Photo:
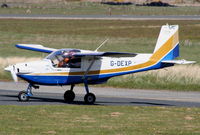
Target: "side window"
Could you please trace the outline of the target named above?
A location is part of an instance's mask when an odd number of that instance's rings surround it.
[[[72,68],[81,68],[81,58],[72,58],[69,62],[69,67]]]
[[[81,58],[69,58],[67,57],[65,58],[61,61],[58,63],[58,68],[81,68]]]
[[[53,67],[58,68],[81,68],[81,58],[77,57],[74,57],[73,54],[81,51],[79,50],[66,49],[62,49],[57,51],[56,51],[47,56],[46,59],[50,59],[52,63]]]

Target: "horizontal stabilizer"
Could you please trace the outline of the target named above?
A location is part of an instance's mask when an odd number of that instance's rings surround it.
[[[187,61],[183,59],[184,60],[166,60],[161,62],[163,63],[176,64],[192,64],[197,62],[195,61]]]
[[[24,49],[34,51],[48,53],[50,53],[57,50],[58,49],[44,47],[43,45],[33,44],[17,44],[15,45],[17,48]]]
[[[117,52],[85,52],[87,53],[83,52],[85,53],[76,53],[72,55],[78,57],[91,56],[95,56],[104,57],[102,56],[109,57],[134,57],[138,54],[133,53],[129,53]]]

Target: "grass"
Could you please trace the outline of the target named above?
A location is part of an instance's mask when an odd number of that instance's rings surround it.
[[[5,19],[0,20],[0,34],[1,38],[0,43],[0,58],[5,62],[4,58],[9,57],[15,57],[16,61],[11,63],[21,62],[16,60],[19,58],[45,57],[45,54],[18,49],[14,47],[14,44],[19,43],[31,43],[44,45],[48,47],[59,48],[75,48],[95,50],[101,42],[107,38],[110,39],[107,44],[100,49],[100,51],[110,51],[133,52],[149,53],[153,52],[157,38],[161,25],[168,23],[171,24],[179,24],[180,28],[179,32],[180,34],[180,40],[181,48],[180,46],[181,59],[194,60],[198,63],[200,62],[200,58],[198,57],[200,50],[199,46],[200,44],[199,28],[200,29],[199,21],[147,21],[126,21],[94,20],[25,20]],[[142,73],[119,77],[109,80],[107,86],[121,87],[149,89],[164,89],[187,90],[193,90],[198,91],[200,87],[199,84],[199,74],[195,74],[199,72],[199,65],[195,66],[191,66],[175,67],[171,69],[152,72]],[[10,79],[9,74],[2,71],[2,70],[5,66],[1,66],[0,79]],[[160,74],[165,74],[162,76],[158,75]],[[189,72],[193,75],[188,75]]]
[[[191,65],[187,66],[177,66],[159,70],[143,72],[144,73],[138,73],[122,76],[115,78],[110,79],[107,84],[104,84],[107,86],[128,88],[143,89],[156,89],[175,90],[189,91],[191,90],[195,91],[199,91],[200,85],[199,86],[200,77],[199,79],[200,73],[199,75],[200,67],[197,65]],[[190,72],[188,72],[188,69],[190,69]]]
[[[91,134],[95,135],[104,134],[117,135],[121,134],[142,135],[153,134],[168,135],[195,135],[200,134],[199,124],[200,118],[200,108],[185,108],[163,107],[143,107],[121,106],[112,106],[108,107],[104,106],[47,106],[1,106],[0,111],[0,134],[3,135],[12,134],[19,135],[26,135],[27,133],[31,135],[36,134],[57,134],[61,135],[68,134],[68,135],[75,134]]]
[[[124,6],[112,6],[94,2],[95,3],[89,2],[79,2],[77,1],[73,2],[59,1],[61,2],[51,3],[52,2],[44,3],[19,3],[13,2],[7,4],[10,5],[10,8],[0,8],[0,13],[3,14],[53,14],[74,15],[98,15],[96,14],[110,15],[110,13],[113,15],[199,15],[200,13],[199,7],[192,6],[188,6],[184,7],[185,6],[179,7],[140,7],[134,5]]]

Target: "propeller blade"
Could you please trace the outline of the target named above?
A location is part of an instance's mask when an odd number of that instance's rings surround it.
[[[4,69],[5,70],[10,72],[12,77],[15,82],[19,81],[18,80],[18,78],[15,71],[15,66],[13,65],[11,66],[9,66]]]
[[[14,81],[17,82],[18,82],[18,79],[16,74],[14,70],[14,69],[10,71],[11,73],[11,75]]]

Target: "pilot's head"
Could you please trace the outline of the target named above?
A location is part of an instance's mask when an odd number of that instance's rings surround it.
[[[67,57],[65,59],[64,57],[64,62],[68,63],[70,59]]]

